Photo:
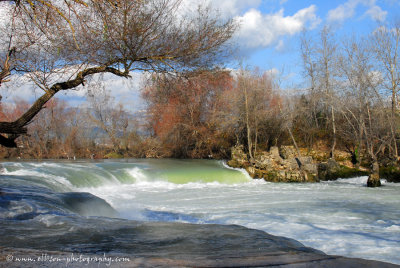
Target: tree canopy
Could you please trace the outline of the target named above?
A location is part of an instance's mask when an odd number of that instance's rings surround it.
[[[94,1],[68,0],[60,1],[27,0],[23,1],[8,1],[12,7],[3,29],[0,44],[1,73],[0,80],[3,84],[17,73],[25,75],[45,92],[21,117],[11,122],[0,122],[0,144],[10,147],[16,147],[15,138],[27,132],[26,127],[51,98],[59,91],[74,89],[81,85],[85,85],[86,80],[97,73],[110,73],[122,77],[129,78],[131,72],[136,70],[158,72],[182,72],[214,67],[229,55],[227,47],[229,40],[237,27],[232,20],[221,21],[217,13],[206,6],[199,6],[196,11],[188,12],[181,9],[181,0],[98,0]]]

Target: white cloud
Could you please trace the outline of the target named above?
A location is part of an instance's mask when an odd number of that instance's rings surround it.
[[[5,2],[0,2],[0,24],[2,25],[8,22],[10,17],[8,14],[11,12],[11,5],[9,3]]]
[[[144,79],[147,75],[146,73],[136,72],[131,72],[131,78],[127,79],[123,78],[110,74],[105,74],[101,79],[102,83],[108,91],[109,90],[116,101],[123,104],[125,108],[131,111],[135,111],[139,109],[143,109],[144,105],[144,101],[140,96],[140,90],[143,84]]]
[[[283,40],[279,40],[277,45],[275,47],[276,50],[279,51],[283,51],[285,48],[285,44]]]
[[[275,78],[280,75],[280,71],[278,69],[274,68],[268,70],[267,71],[266,69],[265,74],[272,78]]]
[[[132,78],[128,79],[122,78],[111,74],[95,75],[92,82],[100,81],[103,86],[109,91],[116,101],[122,103],[127,110],[136,111],[144,108],[144,102],[140,95],[140,89],[144,78],[146,74],[135,72],[131,73]],[[4,83],[0,89],[0,93],[3,97],[2,102],[7,103],[14,103],[15,101],[22,100],[31,103],[45,93],[31,82],[27,76],[14,75],[9,83]],[[55,97],[68,101],[69,104],[73,106],[78,106],[85,102],[88,86],[87,84],[85,87],[81,86],[78,87],[74,90],[61,91],[56,94]]]
[[[253,9],[250,10],[243,15],[236,18],[241,24],[240,29],[235,37],[244,49],[251,49],[267,47],[273,45],[280,40],[281,37],[289,35],[293,35],[308,27],[311,28],[315,27],[320,21],[320,20],[316,14],[316,5],[311,5],[311,6],[300,10],[292,16],[284,16],[284,10],[282,9],[276,13],[272,14],[262,14],[259,10]]]
[[[3,97],[2,102],[8,103],[12,103],[20,100],[25,101],[30,103],[37,99],[44,94],[44,91],[35,85],[30,79],[27,74],[23,75],[15,74],[10,77],[10,81],[1,85],[0,91],[0,95]],[[86,92],[81,85],[75,90],[61,91],[55,96],[61,98],[66,98],[71,97],[75,99],[84,98]]]
[[[380,7],[375,5],[376,6],[371,7],[365,14],[369,16],[373,19],[377,21],[385,21],[386,17],[388,12],[387,11],[383,11]]]
[[[257,8],[261,4],[262,0],[200,0],[202,1],[196,0],[183,0],[182,3],[181,10],[183,13],[196,11],[199,4],[204,5],[211,5],[213,9],[215,9],[220,13],[223,18],[229,18],[240,15],[248,9],[251,8]]]
[[[256,8],[261,4],[261,0],[245,0],[247,1],[241,0],[211,0],[211,4],[221,12],[233,16],[240,15],[245,9],[250,8]]]
[[[382,10],[377,4],[376,6],[376,0],[348,0],[348,1],[329,11],[327,17],[328,22],[337,22],[341,23],[350,18],[354,17],[356,10],[360,5],[368,8],[364,15],[376,20],[382,21],[386,19],[387,12]]]
[[[328,12],[328,21],[332,22],[334,21],[338,21],[340,22],[345,20],[354,16],[356,6],[358,5],[357,1],[349,1],[347,2]]]

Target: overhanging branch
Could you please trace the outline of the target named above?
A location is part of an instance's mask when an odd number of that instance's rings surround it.
[[[11,135],[10,137],[6,137],[0,134],[0,144],[4,146],[4,147],[13,148],[17,147],[17,145],[15,141],[15,139],[19,136],[15,135]]]
[[[33,103],[31,107],[20,117],[16,120],[12,122],[0,122],[0,133],[11,134],[13,139],[4,137],[0,135],[0,145],[7,147],[16,147],[15,140],[17,136],[14,137],[14,135],[26,134],[28,132],[26,127],[32,120],[41,110],[48,101],[58,92],[62,90],[66,90],[75,88],[84,83],[84,79],[88,76],[93,75],[99,73],[111,73],[118,76],[125,77],[129,77],[129,70],[124,70],[123,72],[117,69],[107,66],[100,66],[98,67],[88,68],[78,73],[74,79],[64,82],[56,83],[43,95]]]

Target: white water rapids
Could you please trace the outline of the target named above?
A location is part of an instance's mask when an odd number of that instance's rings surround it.
[[[372,189],[365,187],[367,178],[363,177],[311,184],[297,184],[269,183],[259,180],[251,180],[243,171],[228,169],[221,161],[145,160],[130,160],[115,162],[83,162],[3,163],[3,187],[26,185],[26,181],[33,185],[45,185],[56,192],[88,192],[107,201],[119,213],[118,217],[131,220],[181,222],[201,224],[215,223],[220,224],[235,224],[264,231],[271,234],[295,239],[307,246],[315,248],[328,254],[379,260],[400,264],[400,184],[384,183],[382,188]]]

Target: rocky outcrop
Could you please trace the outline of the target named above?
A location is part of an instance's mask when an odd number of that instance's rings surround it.
[[[257,153],[254,159],[250,160],[245,152],[242,144],[233,148],[232,147],[231,160],[227,162],[229,166],[236,168],[244,168],[252,178],[263,179],[272,182],[312,182],[334,180],[341,178],[348,178],[360,176],[368,176],[370,172],[338,164],[335,160],[329,159],[325,162],[317,162],[310,156],[297,156],[297,152],[293,146],[271,147],[270,151]]]
[[[307,247],[295,240],[271,235],[264,232],[233,225],[225,225],[170,223],[156,223],[125,223],[121,231],[111,236],[107,231],[116,228],[115,226],[104,227],[105,232],[96,233],[96,240],[88,240],[84,248],[77,249],[76,245],[82,244],[73,231],[62,234],[55,240],[62,240],[65,248],[73,248],[74,252],[65,251],[49,243],[53,237],[46,238],[41,247],[36,249],[29,248],[29,243],[23,247],[10,247],[0,246],[0,267],[16,268],[25,267],[49,267],[53,268],[74,267],[96,268],[101,267],[258,267],[276,267],[297,268],[302,267],[317,268],[321,267],[330,268],[352,268],[356,267],[385,268],[399,267],[398,265],[382,262],[328,255],[318,250]],[[98,252],[98,245],[97,241],[101,241],[103,250]],[[126,241],[122,245],[114,241]]]
[[[237,168],[245,168],[251,177],[263,179],[272,182],[315,182],[317,179],[317,166],[311,157],[297,157],[295,149],[292,146],[272,147],[269,152],[258,153],[251,164],[247,156],[247,155],[244,151],[242,146],[237,146],[232,149],[232,160],[228,161],[229,166]]]
[[[292,146],[281,146],[279,149],[279,153],[282,157],[282,158],[286,159],[295,158],[297,154],[294,147]],[[271,149],[274,148],[273,146]],[[276,146],[275,148],[277,148]]]
[[[58,194],[58,195],[62,202],[65,207],[74,212],[82,216],[88,217],[93,216],[108,217],[113,218],[118,216],[118,212],[109,204],[105,200],[98,197],[89,193],[81,192],[68,192],[66,193],[62,193]]]
[[[348,178],[360,176],[367,176],[369,172],[353,168],[348,167],[346,166],[340,165],[335,161],[336,160],[330,159],[326,162],[322,162],[317,165],[318,169],[318,179],[322,181],[335,180],[339,178]]]
[[[248,165],[249,167],[249,162],[247,154],[244,151],[243,145],[237,145],[231,149],[231,160],[229,160],[227,164],[232,167],[235,168],[246,168]]]
[[[393,165],[388,165],[380,167],[379,169],[380,177],[381,179],[385,179],[389,182],[393,182],[400,183],[400,167],[397,165],[395,165],[391,164]]]
[[[332,180],[337,179],[335,175],[339,170],[340,168],[339,164],[334,160],[332,159],[330,159],[326,162],[319,163],[317,168],[318,170],[318,177],[319,179],[324,181],[328,180]]]

